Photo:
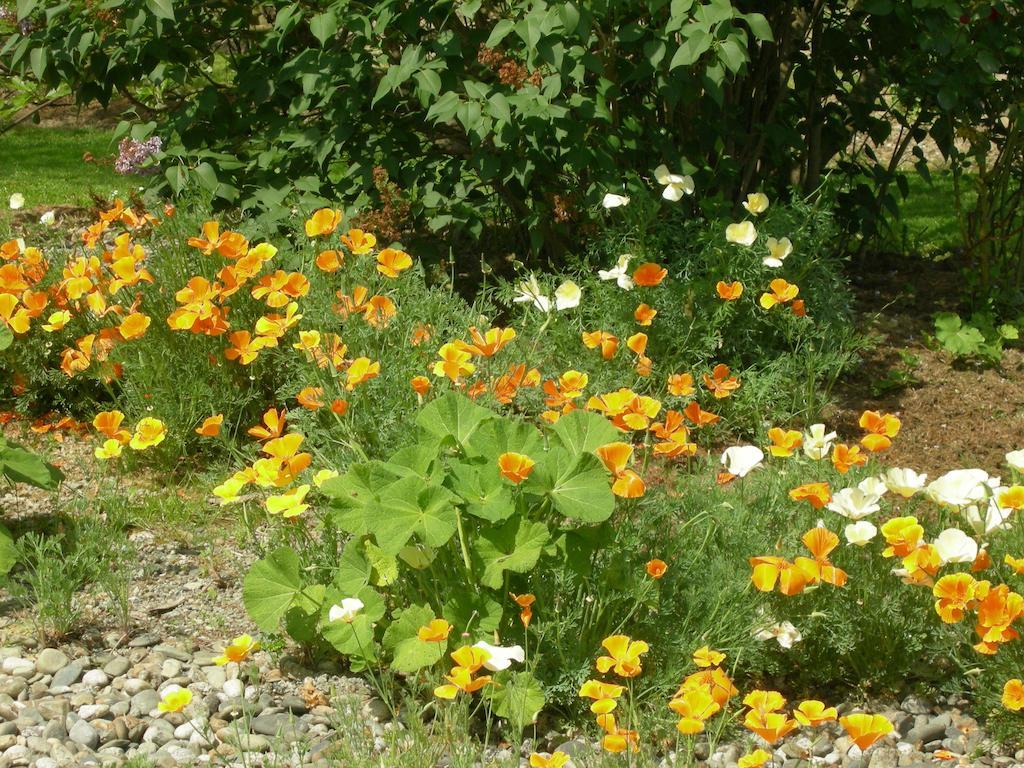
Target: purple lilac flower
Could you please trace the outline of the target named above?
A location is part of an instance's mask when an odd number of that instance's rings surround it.
[[[148,159],[161,151],[162,147],[162,139],[156,136],[141,142],[130,138],[123,139],[119,145],[119,155],[115,163],[115,171],[120,174],[127,175],[131,174],[146,175],[158,172],[158,168],[155,164],[148,166],[143,165]]]

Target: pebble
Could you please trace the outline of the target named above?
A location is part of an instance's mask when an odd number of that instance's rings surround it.
[[[84,672],[84,665],[76,661],[68,664],[55,673],[51,681],[51,691],[55,689],[66,688],[76,683]]]
[[[83,684],[91,687],[100,688],[104,687],[109,684],[109,678],[101,669],[92,669],[84,674],[81,681]]]
[[[70,661],[67,655],[58,649],[48,648],[41,651],[38,655],[35,662],[36,670],[40,673],[46,675],[52,675],[66,666]]]
[[[152,648],[152,653],[160,654],[168,658],[177,660],[183,662],[191,661],[191,655],[180,648],[170,645],[160,644]]]
[[[160,747],[166,744],[174,738],[174,728],[168,720],[158,719],[153,721],[143,734],[142,739],[143,743],[153,743]]]
[[[160,638],[158,635],[151,633],[146,633],[135,638],[128,642],[128,647],[133,648],[144,648],[154,646],[160,643]]]
[[[131,667],[130,661],[124,657],[117,656],[113,658],[103,666],[103,672],[113,679],[120,677],[127,673]]]
[[[6,675],[28,678],[32,677],[36,670],[35,664],[31,660],[22,658],[15,656],[4,658],[0,670]]]
[[[89,723],[84,720],[78,720],[71,728],[69,732],[69,737],[71,741],[93,750],[99,745],[99,733]]]
[[[224,694],[230,698],[241,698],[244,693],[244,686],[241,680],[237,679],[226,680],[222,687]]]

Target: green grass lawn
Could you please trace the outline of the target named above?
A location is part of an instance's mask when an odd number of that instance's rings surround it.
[[[893,234],[888,247],[904,252],[916,252],[926,256],[938,256],[962,245],[962,237],[957,219],[952,174],[947,171],[934,171],[929,182],[913,171],[906,173],[910,195],[900,203],[901,219],[893,223]],[[968,207],[973,204],[973,194],[968,192],[963,203]],[[964,183],[970,188],[971,179],[967,178]]]
[[[97,160],[108,161],[117,150],[112,131],[87,128],[45,128],[28,126],[14,129],[0,136],[0,224],[11,215],[7,204],[10,196],[16,192],[25,195],[25,209],[44,209],[58,205],[84,205],[90,201],[90,192],[106,196],[115,190],[124,191],[131,181],[115,173],[111,164],[84,163],[83,155],[89,151]]]

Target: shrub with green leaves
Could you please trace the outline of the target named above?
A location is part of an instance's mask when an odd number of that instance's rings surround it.
[[[60,470],[45,461],[41,457],[0,434],[0,477],[8,484],[24,483],[39,488],[55,491],[63,477]],[[0,524],[0,578],[8,573],[17,560],[17,551],[12,537],[7,528]]]

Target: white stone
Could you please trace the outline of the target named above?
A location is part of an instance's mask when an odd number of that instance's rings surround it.
[[[26,678],[31,677],[35,672],[35,664],[30,660],[17,657],[9,657],[4,660],[0,669],[4,674]]]
[[[86,672],[83,676],[81,682],[85,685],[98,688],[106,686],[109,682],[108,676],[101,670],[97,669],[93,669]]]
[[[237,679],[233,679],[225,682],[223,686],[223,692],[230,698],[238,698],[242,696],[244,692],[244,687],[241,681]]]
[[[124,681],[123,691],[128,695],[133,696],[144,690],[147,690],[152,688],[151,684],[147,681],[139,678],[129,678]]]

